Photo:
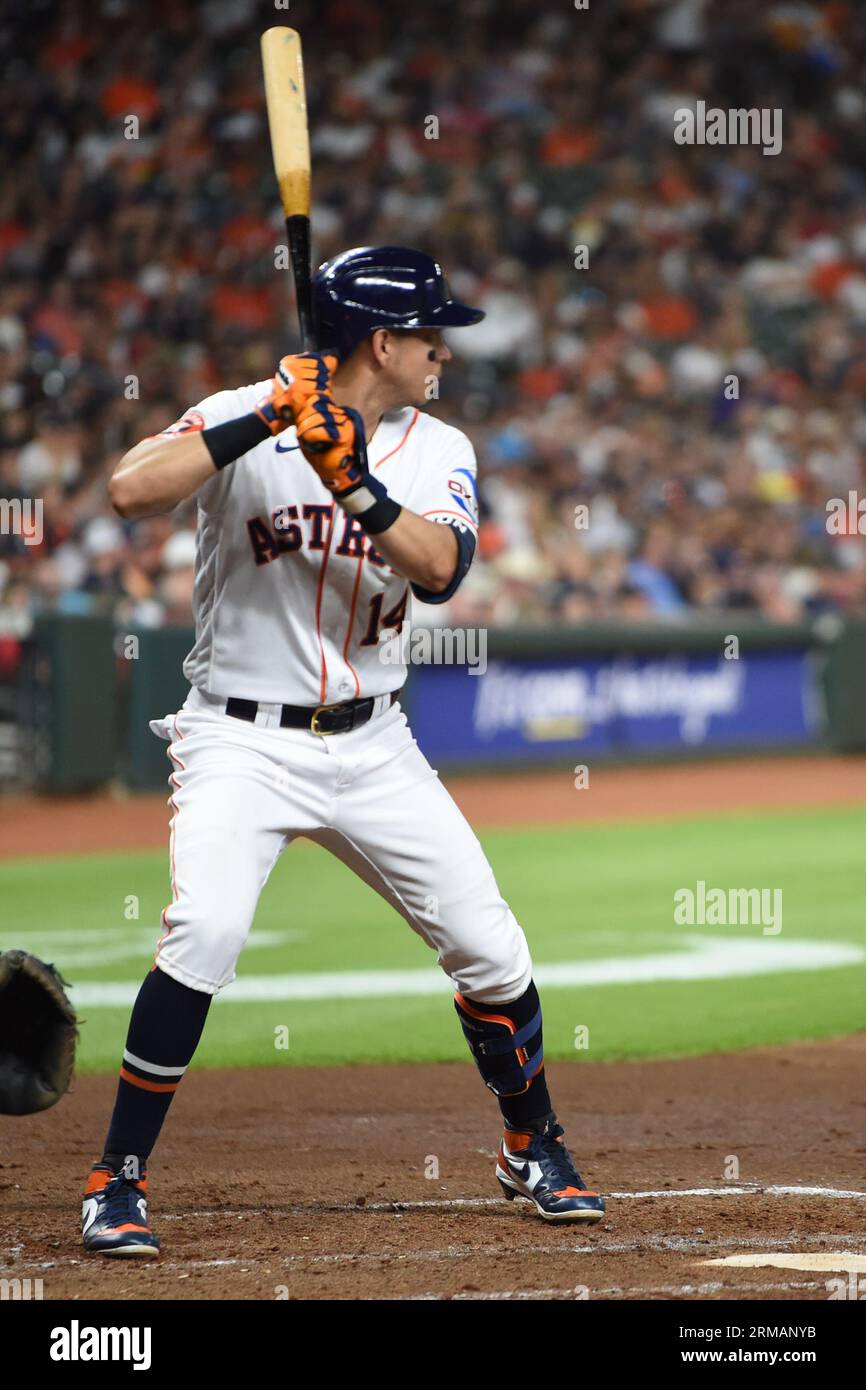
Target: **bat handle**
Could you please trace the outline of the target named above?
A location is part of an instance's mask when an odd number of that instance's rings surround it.
[[[297,304],[303,351],[314,350],[315,342],[312,309],[310,220],[306,215],[293,215],[286,219],[287,237],[295,284]]]

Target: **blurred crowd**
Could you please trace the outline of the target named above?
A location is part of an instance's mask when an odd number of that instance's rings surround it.
[[[271,23],[291,23],[303,33],[313,142],[315,260],[352,245],[391,242],[419,245],[441,259],[456,294],[488,311],[481,326],[451,335],[454,355],[433,411],[467,431],[478,452],[482,517],[479,559],[449,611],[449,620],[493,624],[666,618],[735,609],[785,622],[862,605],[866,591],[865,539],[827,530],[826,502],[862,488],[866,441],[866,6],[846,0],[610,0],[587,9],[522,0],[441,0],[423,7],[359,0],[293,0],[290,13],[252,0],[64,0],[8,0],[1,21],[0,125],[7,172],[0,191],[0,499],[42,499],[41,536],[0,533],[0,633],[23,632],[37,611],[114,611],[125,626],[190,622],[195,509],[131,525],[108,506],[104,481],[123,452],[214,390],[270,376],[279,357],[297,346],[290,273],[274,267],[283,234],[267,135],[257,35]],[[782,109],[783,149],[676,144],[674,113],[701,100],[709,107]]]

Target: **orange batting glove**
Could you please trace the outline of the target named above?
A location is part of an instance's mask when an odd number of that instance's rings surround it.
[[[362,484],[368,473],[364,428],[360,415],[351,408],[339,406],[328,393],[318,393],[308,397],[295,420],[298,442],[304,454],[326,487],[341,501]]]
[[[402,508],[389,496],[385,487],[369,470],[363,419],[355,409],[338,405],[328,393],[320,393],[311,397],[303,406],[295,421],[298,441],[304,456],[343,509],[355,517],[369,535],[378,535],[395,523]]]
[[[338,362],[337,356],[312,353],[283,356],[278,366],[270,394],[258,403],[254,409],[273,435],[279,434],[295,421],[299,412],[314,394],[328,390],[333,372]]]

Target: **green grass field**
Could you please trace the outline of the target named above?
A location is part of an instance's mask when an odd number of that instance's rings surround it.
[[[527,932],[541,984],[547,1056],[604,1059],[696,1053],[839,1034],[866,1027],[866,916],[863,909],[865,811],[849,809],[725,816],[680,821],[487,832],[483,839],[503,892]],[[214,1005],[195,1064],[208,1066],[468,1059],[446,980],[425,983],[436,959],[404,922],[332,857],[304,841],[286,851],[265,892],[237,978]],[[105,1006],[93,987],[115,984],[131,996],[150,964],[168,889],[167,855],[161,852],[0,862],[0,946],[25,948],[55,962],[81,997],[80,1070],[115,1069],[125,1036],[129,1005]],[[760,925],[675,925],[674,892],[702,880],[711,888],[782,889],[783,919],[779,934],[765,933]],[[564,974],[595,970],[595,978],[544,982],[554,965]],[[305,986],[312,986],[313,998],[281,997]],[[397,972],[383,981],[363,972]],[[268,983],[274,977],[291,977],[290,986]],[[230,1000],[246,988],[245,1002]]]

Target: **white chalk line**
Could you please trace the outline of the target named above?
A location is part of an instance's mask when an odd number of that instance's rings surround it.
[[[566,1301],[591,1301],[601,1298],[628,1298],[665,1295],[679,1298],[750,1293],[769,1294],[826,1290],[826,1283],[804,1278],[800,1281],[755,1283],[714,1281],[698,1284],[599,1287],[580,1285],[569,1287],[525,1290],[463,1291],[452,1294],[433,1292],[411,1295],[387,1294],[387,1301],[535,1301],[543,1299]],[[148,1264],[145,1268],[159,1274],[172,1274],[197,1269],[240,1267],[239,1272],[264,1275],[264,1268],[258,1269],[258,1260],[226,1259],[176,1262],[161,1260],[155,1265]],[[69,1261],[62,1265],[59,1261],[54,1264],[18,1263],[14,1270],[31,1269],[68,1271],[72,1268],[87,1267],[88,1261]],[[559,1247],[532,1247],[520,1253],[528,1254],[543,1253],[563,1254]],[[368,1261],[381,1264],[387,1256],[368,1256]],[[426,1259],[446,1252],[417,1252]],[[481,1256],[487,1252],[475,1247],[469,1254]],[[346,1256],[347,1261],[357,1262],[360,1257]],[[321,1262],[325,1257],[311,1257],[311,1262]],[[274,1278],[273,1263],[267,1277]],[[583,1293],[588,1288],[588,1297]]]
[[[771,1184],[764,1187],[757,1183],[719,1188],[665,1189],[633,1192],[614,1192],[604,1195],[617,1200],[653,1198],[719,1196],[729,1195],[794,1196],[814,1196],[831,1199],[866,1199],[866,1190],[839,1189],[816,1186]]]
[[[866,952],[860,944],[819,940],[742,937],[689,933],[670,937],[675,949],[644,954],[537,964],[533,975],[537,983],[548,989],[729,978],[841,968],[863,964]],[[241,977],[216,997],[217,1006],[252,1002],[319,1001],[389,997],[438,997],[453,989],[453,983],[438,969],[352,970]],[[81,981],[69,991],[78,1010],[131,1006],[140,988],[139,981]]]
[[[575,1289],[504,1290],[488,1292],[472,1292],[464,1291],[451,1295],[439,1293],[389,1296],[389,1301],[511,1301],[548,1299],[562,1301],[591,1301],[607,1297],[629,1298],[656,1295],[669,1295],[676,1298],[697,1297],[725,1293],[786,1293],[796,1291],[823,1289],[824,1285],[811,1281],[793,1283],[737,1284],[735,1290],[729,1285],[710,1283],[695,1285],[665,1285],[618,1287],[590,1290],[588,1299]]]
[[[247,1216],[265,1216],[330,1213],[334,1214],[399,1213],[420,1210],[439,1210],[503,1207],[507,1204],[503,1197],[467,1197],[455,1198],[401,1200],[355,1203],[307,1203],[285,1207],[281,1206],[209,1209],[161,1215],[160,1220],[167,1221],[195,1218],[211,1219],[217,1217],[242,1219]],[[834,1200],[866,1200],[866,1190],[827,1188],[817,1186],[741,1184],[724,1186],[680,1189],[675,1188],[632,1191],[616,1191],[601,1194],[608,1200],[661,1200],[700,1197],[736,1197],[767,1196],[772,1197],[811,1196]]]
[[[564,1288],[518,1289],[487,1291],[462,1291],[452,1294],[433,1292],[411,1295],[387,1294],[387,1301],[535,1301],[543,1299],[565,1301],[590,1301],[601,1298],[628,1298],[658,1295],[667,1295],[680,1298],[735,1293],[752,1293],[767,1294],[827,1290],[826,1282],[805,1279],[798,1281],[755,1283],[736,1282],[732,1284],[718,1281],[690,1284],[596,1287],[583,1284]],[[239,1267],[239,1272],[264,1275],[264,1269],[257,1268],[258,1260],[226,1259],[176,1262],[161,1260],[156,1264],[144,1266],[155,1273],[174,1275],[176,1271],[186,1272],[192,1269]],[[18,1263],[15,1269],[39,1268],[43,1270],[88,1266],[88,1261],[70,1261],[63,1265]],[[563,1253],[558,1247],[532,1247],[520,1253]],[[475,1247],[466,1254],[480,1256],[501,1251]],[[426,1259],[447,1253],[429,1251],[416,1253]],[[368,1256],[367,1262],[380,1263],[388,1256]],[[321,1262],[331,1257],[311,1257],[311,1262]],[[360,1257],[334,1257],[345,1258],[354,1262]],[[275,1277],[271,1266],[267,1266],[272,1271],[267,1277]]]
[[[837,1249],[866,1245],[866,1235],[841,1235],[837,1233],[813,1233],[804,1235],[701,1238],[652,1235],[630,1240],[600,1240],[591,1244],[521,1244],[518,1252],[490,1244],[465,1244],[400,1251],[360,1252],[301,1252],[280,1256],[231,1257],[207,1260],[161,1260],[151,1268],[167,1271],[199,1268],[238,1267],[243,1269],[288,1268],[313,1264],[350,1265],[440,1262],[477,1257],[503,1258],[517,1253],[521,1256],[616,1255],[643,1252],[682,1254],[707,1252],[736,1248],[778,1250],[831,1244]],[[22,1271],[81,1268],[106,1268],[83,1256],[53,1261],[16,1261],[0,1268],[4,1276]],[[803,1287],[799,1282],[791,1287]],[[735,1287],[746,1287],[738,1282]]]
[[[546,1254],[580,1253],[609,1254],[649,1249],[679,1251],[722,1249],[733,1246],[769,1248],[832,1241],[843,1245],[866,1243],[866,1237],[833,1234],[816,1236],[725,1238],[711,1240],[650,1236],[632,1241],[607,1241],[600,1237],[584,1245],[520,1246],[523,1253]],[[160,1223],[201,1219],[243,1219],[308,1214],[366,1213],[400,1215],[403,1211],[506,1207],[505,1198],[485,1197],[356,1204],[308,1205],[281,1210],[277,1207],[250,1207],[242,1209],[206,1209],[160,1214]],[[832,1200],[866,1199],[865,1191],[790,1185],[742,1185],[737,1187],[652,1190],[605,1194],[612,1199],[657,1199],[710,1196],[816,1196]],[[347,1252],[334,1255],[300,1254],[281,1258],[273,1263],[356,1262],[419,1258],[448,1258],[448,1251],[403,1252],[397,1257],[381,1254],[365,1256]],[[13,1275],[23,1269],[69,1268],[90,1263],[87,1259],[51,1261],[16,1261],[10,1265],[0,1265],[0,1273]],[[257,1264],[257,1256],[247,1261],[230,1259],[218,1261],[185,1261],[179,1268],[204,1268],[222,1264]],[[504,1254],[499,1246],[485,1247],[448,1247],[453,1251],[463,1250],[467,1254]],[[15,1254],[22,1246],[9,1246],[5,1254]],[[161,1268],[174,1267],[160,1261]]]
[[[635,1253],[642,1251],[681,1253],[703,1253],[735,1247],[777,1249],[782,1246],[800,1246],[813,1243],[843,1243],[846,1239],[858,1244],[866,1244],[866,1236],[841,1237],[837,1235],[818,1238],[814,1237],[748,1238],[742,1237],[713,1239],[655,1236],[625,1241],[601,1241],[590,1244],[521,1244],[518,1252],[521,1258],[532,1255],[561,1257],[566,1255],[589,1254],[596,1256]],[[435,1261],[479,1257],[506,1258],[515,1253],[498,1245],[463,1244],[431,1249],[368,1253],[302,1253],[281,1257],[282,1264],[393,1263]]]
[[[450,1295],[439,1293],[412,1295],[394,1295],[394,1301],[528,1301],[546,1300],[588,1301],[585,1285],[567,1289],[555,1288],[520,1290],[506,1290],[486,1292],[477,1291],[462,1291]]]

